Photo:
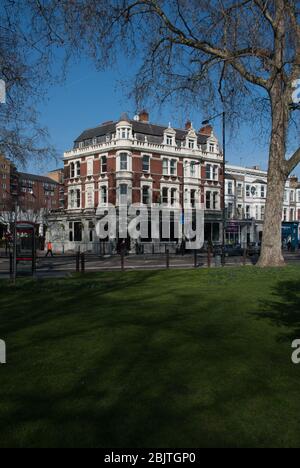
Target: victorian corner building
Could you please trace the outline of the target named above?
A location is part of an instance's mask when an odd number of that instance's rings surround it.
[[[125,114],[116,122],[106,122],[95,128],[84,131],[75,141],[73,149],[64,154],[65,201],[63,209],[51,211],[49,222],[48,238],[53,242],[55,251],[81,250],[98,253],[101,246],[95,227],[100,218],[97,214],[99,208],[104,208],[111,204],[118,209],[125,200],[127,205],[140,204],[147,206],[163,205],[172,211],[183,205],[191,210],[200,205],[205,212],[204,238],[206,242],[221,243],[223,235],[223,185],[224,176],[223,157],[218,141],[211,126],[204,127],[197,131],[189,121],[183,129],[175,129],[170,126],[161,126],[150,123],[148,112],[142,112],[132,120]],[[226,227],[226,242],[243,244],[261,241],[267,190],[267,174],[256,167],[250,169],[226,165],[225,185]],[[283,220],[294,221],[300,219],[300,186],[295,178],[288,181],[283,216]],[[175,247],[179,241],[171,235],[170,239],[139,239],[150,252],[155,242],[158,246],[166,242]]]

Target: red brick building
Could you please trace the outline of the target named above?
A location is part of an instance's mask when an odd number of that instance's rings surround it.
[[[41,231],[46,222],[46,215],[52,211],[60,209],[64,207],[61,197],[61,189],[63,189],[63,185],[52,178],[28,173],[18,172],[14,164],[1,155],[0,160],[0,227],[1,225],[0,237],[2,238],[4,232],[9,226],[13,219],[13,212],[15,208],[15,203],[17,203],[18,217],[20,219],[34,222],[41,227]]]
[[[84,248],[92,249],[92,243],[98,242],[94,227],[98,219],[97,209],[110,203],[118,207],[122,204],[140,203],[147,206],[162,204],[172,209],[184,205],[191,208],[199,205],[205,209],[205,239],[217,242],[221,241],[222,207],[222,186],[223,176],[222,157],[217,139],[211,126],[195,130],[189,121],[183,129],[174,129],[170,126],[161,126],[150,123],[148,112],[143,112],[132,120],[125,114],[116,122],[107,122],[95,128],[84,131],[75,141],[73,149],[64,154],[65,178],[65,210],[58,218],[59,225],[64,224],[64,241],[68,248],[73,249],[80,245]],[[59,238],[57,233],[52,239]]]

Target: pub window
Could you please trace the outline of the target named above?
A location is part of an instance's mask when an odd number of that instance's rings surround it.
[[[76,164],[72,163],[70,165],[70,176],[71,178],[75,178],[75,165]]]
[[[144,205],[148,205],[150,202],[150,187],[146,186],[144,186],[142,190],[142,202]]]
[[[171,204],[172,206],[175,205],[176,201],[176,198],[177,190],[173,188],[171,190]]]
[[[162,203],[164,204],[168,204],[168,188],[164,187],[162,190]]]
[[[206,165],[206,178],[207,180],[211,180],[211,169],[212,169],[211,165],[207,164],[209,165]]]
[[[101,159],[101,173],[107,173],[107,158],[106,156],[102,156]]]
[[[101,189],[101,203],[106,204],[107,202],[107,188],[106,186],[102,186]]]
[[[143,172],[149,173],[150,171],[150,157],[145,155],[144,157],[143,155]]]
[[[80,177],[81,173],[81,166],[79,160],[76,164],[76,177]]]
[[[76,191],[76,204],[77,208],[80,208],[81,206],[81,192],[78,188]]]
[[[121,153],[120,156],[120,170],[123,171],[127,171],[128,169],[128,157],[127,153]]]
[[[81,242],[82,240],[82,223],[80,222],[74,222],[74,241],[77,242]]]
[[[191,190],[191,204],[192,208],[194,208],[196,204],[196,190]]]
[[[165,158],[163,160],[163,175],[168,175],[169,169],[169,160]]]
[[[177,171],[177,161],[173,159],[170,162],[170,172],[172,176],[176,175]]]
[[[206,192],[206,209],[209,209],[207,210],[211,209],[211,192]]]

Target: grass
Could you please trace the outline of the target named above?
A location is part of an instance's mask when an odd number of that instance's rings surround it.
[[[15,288],[4,282],[0,282],[0,338],[6,339],[8,364],[0,367],[0,447],[166,447],[170,448],[201,447],[300,447],[300,406],[299,391],[300,367],[291,363],[291,340],[300,337],[300,268],[289,267],[284,269],[262,271],[250,267],[221,270],[109,273],[67,279],[35,282],[23,280]]]

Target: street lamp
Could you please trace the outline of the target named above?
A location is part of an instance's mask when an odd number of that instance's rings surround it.
[[[202,122],[202,125],[208,125],[212,121],[222,116],[222,125],[223,147],[223,192],[222,197],[223,203],[222,220],[223,224],[222,235],[222,261],[223,267],[225,264],[225,254],[226,232],[226,218],[225,195],[225,181],[226,159],[226,112],[224,111]]]

